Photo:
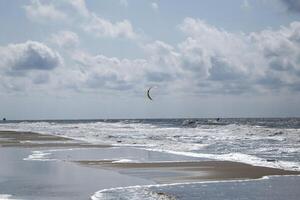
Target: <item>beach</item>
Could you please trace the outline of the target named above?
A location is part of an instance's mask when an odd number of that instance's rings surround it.
[[[300,200],[300,0],[202,0],[180,1],[140,0],[0,0],[0,100],[0,200],[206,200]]]
[[[223,188],[223,193],[229,191],[226,187],[231,186],[238,187],[248,185],[255,188],[265,187],[266,191],[273,183],[278,187],[282,181],[282,190],[288,181],[299,183],[299,171],[286,170],[267,167],[255,166],[243,163],[191,157],[152,151],[135,147],[103,144],[92,144],[81,141],[59,136],[29,132],[0,131],[0,195],[0,199],[82,199],[118,199],[117,195],[121,195],[125,199],[130,199],[134,192],[137,197],[144,199],[195,199],[202,195],[203,190],[193,190],[193,188],[201,188],[204,183],[216,185]],[[299,194],[298,190],[293,190],[289,193],[282,191],[281,196],[291,199]],[[263,185],[261,181],[270,181],[270,184]],[[181,188],[181,197],[178,193],[176,188]],[[275,180],[265,178],[276,176]],[[248,199],[254,199],[250,195]],[[136,188],[140,188],[137,193]]]

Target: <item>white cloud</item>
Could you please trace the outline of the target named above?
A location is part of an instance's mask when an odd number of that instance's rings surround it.
[[[87,17],[91,14],[90,13],[87,8],[85,2],[85,0],[67,0],[76,10],[77,11],[82,15],[86,17]]]
[[[50,38],[50,42],[51,42],[61,47],[65,47],[68,48],[76,46],[79,44],[79,38],[77,34],[73,32],[69,31],[61,31],[55,34],[52,34]]]
[[[149,81],[156,81],[155,78],[156,76],[157,81],[161,82],[164,81],[169,81],[173,79],[175,79],[175,77],[181,73],[180,65],[181,59],[180,55],[176,51],[174,47],[168,44],[161,41],[156,41],[150,44],[145,44],[144,49],[148,56],[147,60],[151,66],[151,67],[149,71],[150,77],[148,77]],[[166,78],[163,81],[162,78]]]
[[[158,41],[154,44],[150,44],[146,48],[150,58],[144,59],[122,59],[114,57],[108,57],[100,54],[98,55],[92,55],[86,52],[79,50],[72,52],[71,57],[73,61],[72,68],[66,67],[60,68],[61,72],[59,73],[60,85],[62,87],[69,88],[76,91],[115,90],[122,91],[129,90],[133,93],[136,91],[143,91],[145,87],[149,85],[149,84],[162,85],[175,79],[176,75],[176,71],[173,65],[176,64],[176,55],[173,55],[173,52],[169,53],[167,49],[171,46]],[[160,57],[165,60],[159,60],[155,53],[166,53]],[[166,51],[162,49],[167,48]]]
[[[96,55],[94,56],[84,52],[79,51],[73,54],[73,58],[78,65],[78,69],[72,72],[80,74],[76,76],[70,76],[67,82],[68,84],[72,82],[73,83],[80,84],[79,88],[84,89],[103,89],[126,90],[133,89],[141,85],[144,78],[145,70],[148,66],[147,61],[142,59],[136,59],[132,60],[126,59],[121,59],[113,57],[107,57],[103,55]],[[75,77],[80,77],[79,79]]]
[[[14,92],[23,92],[27,90],[35,90],[40,89],[44,91],[50,91],[52,87],[50,87],[51,83],[51,79],[50,74],[62,66],[63,61],[60,55],[55,51],[51,49],[42,43],[32,41],[28,41],[24,43],[14,44],[10,44],[6,46],[0,46],[0,56],[3,58],[0,63],[0,76],[1,80],[0,85],[0,91],[5,93]]]
[[[289,27],[281,27],[281,29],[276,31],[272,30],[267,30],[260,32],[248,34],[240,33],[231,33],[208,24],[198,19],[186,18],[179,28],[187,35],[187,39],[178,46],[181,54],[185,69],[192,72],[199,77],[206,77],[206,79],[199,80],[199,84],[206,82],[219,87],[218,92],[225,91],[235,93],[241,93],[253,90],[269,91],[277,88],[277,90],[298,88],[300,83],[299,79],[300,71],[299,67],[300,45],[299,41],[300,27],[300,22],[291,23]]]
[[[146,85],[164,84],[171,89],[201,93],[221,93],[238,94],[250,92],[268,92],[285,90],[300,91],[300,22],[295,22],[287,26],[283,26],[278,30],[269,29],[248,34],[231,32],[211,25],[202,20],[193,18],[186,18],[177,28],[185,34],[185,39],[173,46],[162,41],[155,41],[151,43],[142,45],[146,55],[145,59],[123,59],[98,55],[94,55],[78,50],[76,46],[79,42],[78,36],[74,33],[69,31],[62,31],[51,36],[51,41],[61,47],[73,47],[77,49],[68,54],[72,67],[62,67],[56,71],[56,79],[50,76],[38,74],[33,79],[35,83],[43,83],[43,80],[56,81],[57,87],[73,88],[79,90],[83,88],[92,90],[103,88],[110,90],[135,90]],[[80,14],[81,19],[77,22],[80,28],[89,33],[98,37],[135,39],[139,37],[129,20],[122,20],[114,22],[103,18],[88,10],[83,0],[68,1]],[[59,54],[48,48],[41,48],[41,44],[32,46],[39,46],[43,51],[33,48],[37,59],[22,60],[20,55],[30,55],[24,46],[21,53],[15,52],[16,56],[1,56],[7,58],[3,61],[14,73],[19,67],[29,70],[54,69],[53,66],[58,66],[61,61]],[[42,4],[38,1],[33,1],[31,7],[35,7],[39,10],[55,10],[61,12],[54,7],[47,4]],[[41,59],[50,64],[32,65]],[[150,3],[155,10],[159,7],[156,3]],[[35,11],[39,13],[54,13],[49,11],[45,12]],[[49,14],[38,14],[42,16],[48,16]],[[244,5],[248,5],[248,1],[244,1]],[[51,64],[51,60],[58,60]],[[4,49],[0,55],[4,55]],[[31,45],[22,44],[27,47]],[[48,7],[42,9],[39,7]],[[11,47],[7,49],[15,49]]]
[[[8,73],[12,75],[16,74],[17,75],[24,75],[27,71],[36,70],[51,70],[58,66],[62,63],[62,59],[58,52],[54,51],[42,43],[32,41],[28,41],[24,43],[14,44],[9,44],[8,46],[0,47],[0,54],[3,59],[0,64],[1,69]]]
[[[108,37],[117,38],[117,37],[133,39],[137,38],[137,34],[134,31],[131,23],[129,20],[125,20],[114,23],[108,20],[99,17],[95,14],[92,14],[90,19],[88,23],[83,25],[84,30],[99,37]]]
[[[67,18],[66,14],[59,10],[52,4],[44,4],[42,3],[38,0],[32,0],[31,3],[31,4],[24,6],[25,11],[28,18],[34,21],[43,22],[47,22],[48,20],[57,21],[61,21],[61,20],[65,21]]]
[[[175,47],[161,41],[154,41],[153,43],[145,44],[143,48],[146,54],[146,59],[138,60],[111,58],[101,55],[94,56],[84,53],[74,55],[74,59],[81,65],[80,72],[83,78],[81,84],[88,88],[104,88],[112,90],[130,90],[134,91],[139,87],[147,85],[164,85],[164,88],[200,93],[218,93],[237,94],[253,92],[263,92],[277,90],[299,90],[299,83],[300,72],[299,65],[300,23],[295,22],[288,27],[282,27],[279,31],[269,30],[250,34],[238,33],[231,33],[208,24],[198,19],[186,18],[179,28],[187,35],[186,39]]]
[[[73,0],[55,1],[51,1],[47,3],[43,3],[39,0],[32,0],[30,4],[25,6],[24,7],[27,15],[31,20],[40,22],[41,23],[48,23],[50,20],[62,22],[70,22],[71,25],[81,28],[92,35],[99,37],[122,38],[133,39],[137,39],[138,35],[135,31],[130,21],[126,19],[113,22],[108,19],[103,18],[93,12],[89,11],[85,3],[85,0]]]
[[[93,55],[76,48],[66,56],[70,56],[71,63],[67,66],[60,67],[54,70],[56,74],[47,78],[47,75],[36,74],[31,80],[36,84],[46,84],[42,81],[50,81],[53,88],[67,88],[78,91],[85,90],[89,91],[100,90],[116,90],[120,91],[129,90],[133,92],[142,90],[148,85],[159,85],[169,92],[173,90],[191,93],[218,93],[235,94],[259,92],[263,93],[277,91],[300,91],[300,22],[295,22],[286,27],[282,27],[278,30],[266,30],[249,34],[229,32],[210,25],[199,19],[187,18],[178,27],[187,36],[179,45],[173,46],[162,41],[156,41],[142,46],[147,56],[143,59],[123,59],[101,55]],[[55,53],[42,53],[51,58],[56,58]],[[28,70],[37,70],[37,67],[27,67]],[[48,69],[54,69],[46,65],[38,65]],[[14,65],[10,64],[11,68],[15,69]]]
[[[232,68],[230,71],[238,72],[241,74],[245,73],[249,73],[248,69],[241,63],[240,64],[241,60],[248,60],[240,50],[247,50],[247,38],[245,38],[240,34],[233,34],[209,25],[203,21],[196,19],[190,18],[186,18],[179,28],[189,37],[179,45],[179,48],[182,53],[183,57],[183,61],[188,69],[194,70],[198,71],[200,76],[204,77],[208,77],[210,74],[209,70],[211,69],[214,63],[219,62],[227,62],[228,66]]]

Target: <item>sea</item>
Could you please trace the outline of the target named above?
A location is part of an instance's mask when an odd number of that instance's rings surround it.
[[[191,157],[212,159],[241,162],[257,166],[263,166],[291,170],[300,170],[300,118],[227,118],[217,119],[201,118],[199,119],[112,119],[90,120],[36,120],[14,121],[6,121],[0,122],[0,130],[27,131],[62,136],[97,144],[110,144],[116,146],[127,146],[144,149],[152,151],[164,152]]]
[[[256,166],[263,166],[289,170],[300,171],[300,118],[225,118],[219,119],[202,118],[198,119],[107,119],[95,120],[40,120],[6,121],[0,122],[0,130],[25,131],[56,135],[96,144],[109,144],[121,148],[136,148],[153,152],[162,152],[175,155],[179,157],[188,157],[199,159],[233,161],[250,164]],[[137,185],[113,188],[102,189],[89,196],[93,200],[126,199],[135,200],[141,199],[150,200],[158,199],[163,200],[172,200],[177,199],[188,200],[211,199],[215,200],[228,199],[238,200],[269,199],[290,199],[294,200],[299,199],[300,192],[299,188],[300,176],[272,176],[254,180],[231,180],[168,184],[148,185]],[[48,153],[37,151],[31,156],[42,161]],[[0,195],[0,199],[13,199],[6,196]],[[53,164],[60,165],[59,161]]]

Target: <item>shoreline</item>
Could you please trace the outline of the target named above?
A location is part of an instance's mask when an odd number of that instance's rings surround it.
[[[161,183],[195,182],[208,181],[213,180],[217,181],[228,180],[244,180],[259,179],[266,176],[273,176],[296,175],[300,175],[300,172],[264,167],[254,166],[247,164],[237,162],[225,161],[203,161],[169,162],[155,162],[147,163],[121,162],[110,160],[90,161],[73,161],[85,166],[97,168],[102,168],[114,170],[118,170],[120,173],[127,174],[150,179],[156,182]]]
[[[31,132],[15,131],[0,131],[0,147],[11,147],[34,148],[44,147],[49,148],[63,148],[67,147],[72,148],[81,147],[90,148],[105,148],[112,147],[112,145],[106,144],[93,144],[61,136],[57,136],[48,134],[43,134]]]
[[[106,189],[118,187],[130,187],[136,185],[145,185],[177,184],[222,181],[236,181],[259,180],[263,177],[300,175],[300,171],[291,171],[266,167],[255,166],[239,162],[212,160],[203,160],[191,157],[160,152],[155,152],[137,148],[127,147],[120,147],[104,144],[95,145],[80,141],[53,135],[28,132],[4,131],[0,131],[0,149],[3,155],[0,158],[0,163],[8,163],[1,166],[4,174],[11,171],[11,168],[21,168],[22,171],[25,165],[42,166],[37,168],[37,172],[29,172],[28,182],[24,183],[26,188],[33,184],[35,179],[29,177],[42,176],[56,177],[66,176],[70,179],[75,178],[74,181],[66,179],[61,181],[68,187],[75,184],[78,191],[83,191],[87,194],[91,195],[100,189]],[[49,160],[43,161],[24,159],[36,151],[46,152],[46,154],[51,154]],[[90,184],[96,181],[98,185],[89,186],[88,188],[81,184],[82,180],[86,181]],[[17,174],[13,171],[11,175],[17,179],[27,174]],[[4,194],[12,194],[9,187],[5,185],[8,191],[3,191]],[[12,180],[6,179],[0,174],[0,188],[2,179],[9,182]],[[59,174],[56,168],[61,169],[68,174]],[[50,172],[42,170],[51,167],[54,169]],[[51,162],[52,158],[62,162]],[[9,159],[9,163],[4,161]],[[16,154],[20,157],[15,158]],[[55,186],[56,183],[50,183]],[[89,190],[94,187],[93,191]],[[67,173],[75,173],[70,175]]]

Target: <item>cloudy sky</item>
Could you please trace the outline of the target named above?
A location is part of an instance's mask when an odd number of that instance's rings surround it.
[[[11,119],[114,118],[205,117],[275,117],[300,116],[300,0],[202,0],[177,1],[173,0],[15,0],[1,0],[0,5],[0,117]],[[155,86],[152,91],[153,101],[149,101],[145,96],[145,90],[151,86]]]

